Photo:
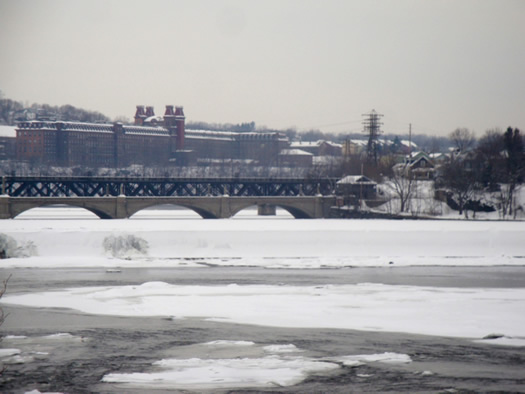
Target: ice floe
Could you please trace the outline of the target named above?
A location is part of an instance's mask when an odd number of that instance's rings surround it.
[[[1,303],[40,307],[74,308],[85,313],[124,316],[148,316],[194,318],[206,319],[211,321],[268,326],[352,329],[372,331],[387,331],[469,338],[483,338],[487,332],[503,332],[510,337],[525,337],[525,288],[500,289],[496,288],[445,288],[374,284],[305,286],[245,285],[220,286],[174,285],[162,282],[150,282],[140,285],[74,288],[60,291],[24,294],[6,294]]]
[[[333,357],[329,360],[340,362],[348,366],[357,366],[362,365],[367,363],[378,362],[392,364],[403,364],[412,362],[411,358],[405,354],[386,352],[381,354],[361,355],[354,355],[338,357]]]
[[[337,373],[343,365],[348,365],[353,356],[359,365],[376,362],[389,362],[406,363],[411,361],[409,355],[390,353],[335,357],[330,359],[326,359],[290,354],[305,351],[292,344],[283,344],[263,345],[241,341],[225,341],[220,340],[201,344],[194,345],[194,349],[200,346],[228,346],[233,354],[242,347],[249,346],[263,351],[263,354],[255,354],[251,357],[209,358],[194,357],[190,358],[172,358],[160,360],[152,364],[152,371],[146,372],[112,373],[105,375],[101,381],[108,383],[118,383],[135,386],[147,386],[154,383],[156,388],[187,389],[215,389],[220,388],[237,389],[245,387],[280,387],[298,384],[311,374]]]

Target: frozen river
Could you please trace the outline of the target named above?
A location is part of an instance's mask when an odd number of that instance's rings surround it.
[[[224,360],[258,359],[258,374],[278,374],[278,365],[266,366],[263,361],[290,361],[290,356],[299,356],[300,364],[286,367],[302,371],[308,361],[316,363],[336,359],[337,368],[307,373],[297,384],[281,387],[277,384],[257,388],[280,392],[302,392],[439,391],[447,389],[521,391],[525,389],[523,371],[525,352],[521,346],[497,346],[487,341],[475,342],[471,339],[346,329],[271,327],[215,322],[200,318],[138,317],[121,317],[87,314],[68,309],[26,307],[7,305],[3,308],[9,315],[3,327],[4,340],[1,347],[19,349],[20,363],[10,364],[3,377],[5,391],[21,392],[33,390],[71,392],[139,392],[191,390],[192,384],[176,388],[153,381],[131,386],[100,381],[110,373],[153,372],[158,370],[154,363],[164,359],[195,360],[214,360],[215,368]],[[132,268],[113,273],[98,268],[64,269],[9,269],[1,274],[13,274],[9,287],[10,294],[58,290],[81,286],[118,286],[160,281],[178,285],[218,286],[231,283],[242,285],[321,286],[327,284],[345,284],[371,282],[398,285],[474,288],[481,286],[488,288],[522,287],[525,282],[525,267],[477,267],[463,268],[439,267],[373,268],[293,270],[225,267],[160,269]],[[363,361],[345,366],[343,360],[350,355],[384,356],[386,361]],[[215,381],[215,386],[207,384],[212,392],[228,391],[232,386]],[[194,391],[201,392],[208,387],[193,383]],[[274,354],[264,349],[272,346],[283,351]],[[453,320],[441,324],[455,325]],[[203,373],[195,368],[192,374]],[[201,361],[200,369],[207,366]],[[236,370],[231,361],[229,367]],[[210,346],[215,341],[224,341]]]
[[[250,211],[233,220],[206,221],[176,213],[149,212],[127,221],[100,221],[77,211],[43,209],[29,212],[25,217],[0,223],[0,232],[15,240],[19,256],[2,261],[1,278],[12,275],[1,307],[9,314],[2,328],[0,360],[8,368],[2,376],[1,391],[20,393],[32,390],[62,392],[230,392],[234,390],[261,392],[438,392],[446,390],[499,391],[525,391],[525,322],[522,312],[525,308],[524,224],[520,222],[357,221],[345,220],[297,221],[282,215],[269,219],[250,217]]]

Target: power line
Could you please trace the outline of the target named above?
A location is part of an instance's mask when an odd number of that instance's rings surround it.
[[[387,122],[389,126],[387,132],[390,134],[408,134],[409,125],[412,124],[412,131],[416,133],[421,129],[421,132],[426,134],[443,135],[443,131],[437,130],[435,128],[426,126],[408,121],[400,121],[389,117]],[[306,127],[301,127],[298,131],[308,131],[318,129],[349,125],[353,125],[359,123],[363,123],[363,119],[357,119],[353,120],[347,120],[339,122],[329,123]],[[350,127],[336,132],[340,133],[350,133],[363,131],[363,128]]]
[[[360,123],[363,121],[361,120],[353,120],[351,121],[346,121],[335,123],[326,124],[318,125],[307,127],[303,127],[300,129],[305,130],[310,130],[320,128],[324,128],[333,127],[351,124]]]

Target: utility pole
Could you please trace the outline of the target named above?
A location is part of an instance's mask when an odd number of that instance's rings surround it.
[[[412,157],[412,150],[411,137],[412,131],[411,122],[409,125],[409,156],[411,160]]]
[[[377,165],[378,152],[379,148],[379,143],[378,136],[382,133],[381,128],[382,123],[380,119],[383,115],[378,113],[373,109],[369,114],[362,114],[366,117],[363,122],[364,128],[364,132],[368,134],[369,138],[367,148],[367,156],[369,161],[373,161]]]

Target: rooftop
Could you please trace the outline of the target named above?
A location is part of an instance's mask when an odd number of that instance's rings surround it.
[[[0,137],[11,137],[15,138],[16,136],[16,126],[2,125],[0,125]]]

